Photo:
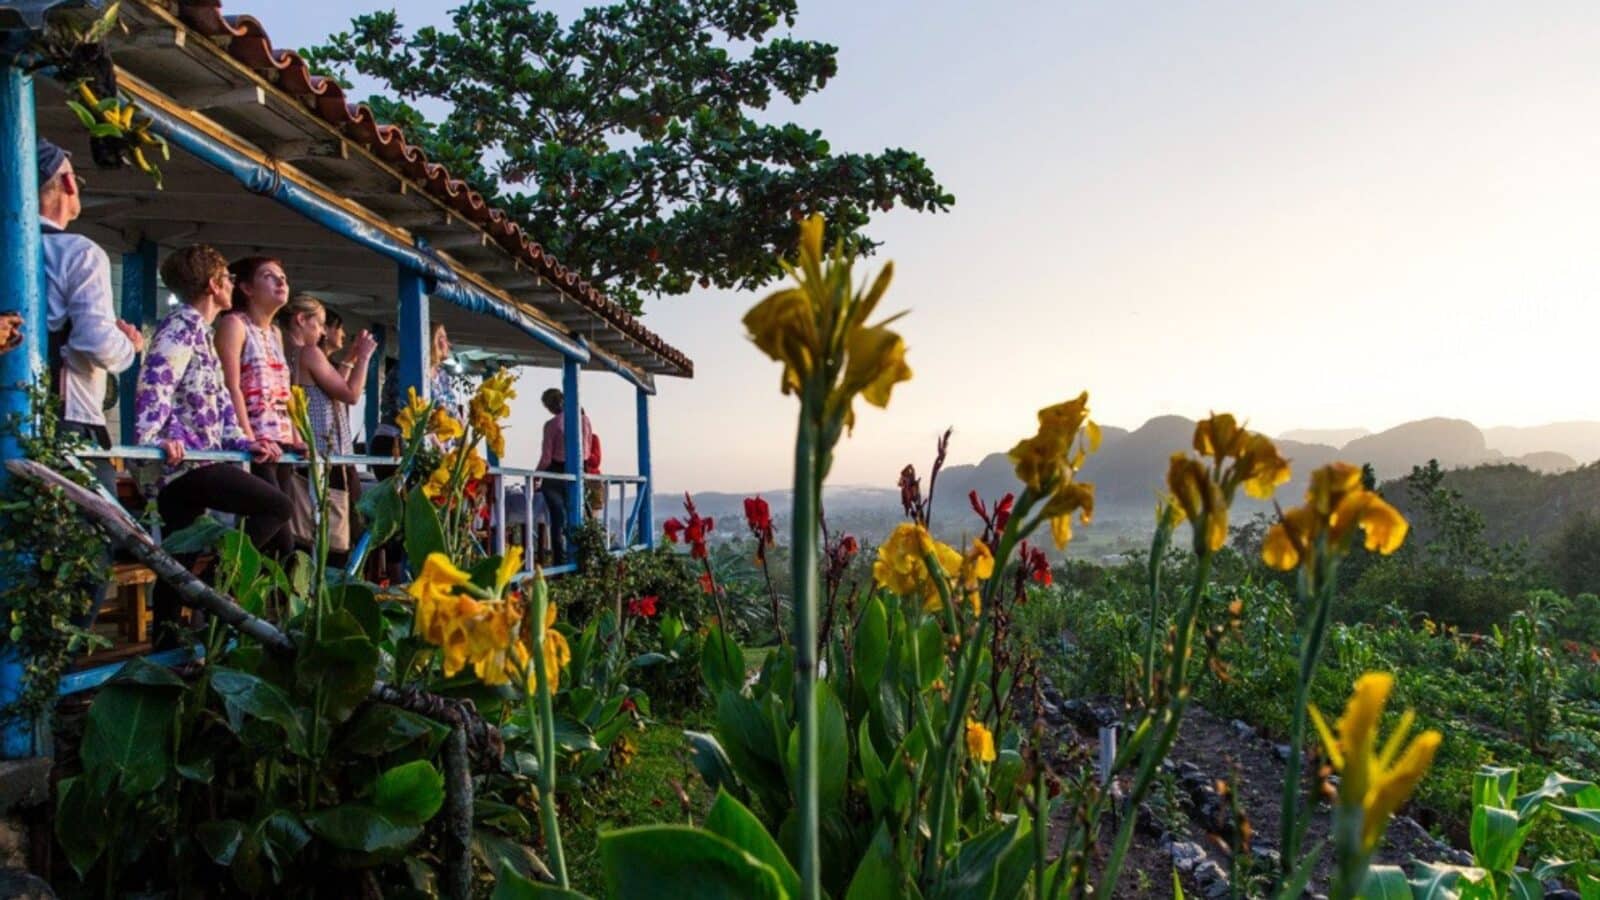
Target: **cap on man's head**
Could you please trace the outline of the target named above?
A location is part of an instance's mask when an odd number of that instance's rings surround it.
[[[37,163],[38,181],[41,186],[59,174],[70,158],[71,154],[52,142],[42,139],[37,142]]]

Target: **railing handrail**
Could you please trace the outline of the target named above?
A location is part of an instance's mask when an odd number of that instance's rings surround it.
[[[153,461],[165,460],[163,448],[137,445],[115,445],[108,450],[92,447],[79,449],[76,454],[79,458],[96,459],[123,459]],[[249,451],[223,450],[185,450],[183,461],[248,463],[254,460]],[[331,465],[392,466],[399,462],[395,457],[354,454],[333,454],[320,457],[323,463]],[[574,481],[578,476],[572,473],[503,466],[494,466],[489,469],[490,474],[519,478],[533,477],[561,481]],[[606,473],[586,473],[581,476],[586,481],[598,481],[611,483],[644,484],[647,480],[644,476]],[[284,453],[277,461],[292,464],[303,464],[308,462],[307,458],[297,453]]]

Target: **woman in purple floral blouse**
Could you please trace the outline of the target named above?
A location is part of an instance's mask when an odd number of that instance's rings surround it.
[[[251,452],[257,463],[274,463],[282,452],[274,440],[247,438],[239,424],[212,339],[212,325],[218,314],[231,306],[232,282],[225,259],[211,247],[196,244],[171,253],[160,266],[161,278],[183,302],[162,320],[151,340],[139,377],[135,399],[137,444],[162,447],[165,464],[146,484],[157,491],[157,507],[168,534],[189,526],[208,508],[243,516],[246,533],[259,550],[282,555],[292,551],[292,539],[287,525],[293,510],[288,494],[232,464],[183,461],[188,450],[243,450]],[[175,645],[179,599],[175,590],[158,581],[152,601],[158,645]]]

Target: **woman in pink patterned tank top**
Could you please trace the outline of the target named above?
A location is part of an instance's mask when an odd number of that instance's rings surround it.
[[[271,440],[287,451],[303,450],[288,415],[291,375],[286,361],[281,334],[272,322],[289,298],[289,284],[280,260],[263,257],[248,257],[231,263],[228,270],[235,276],[232,312],[219,318],[215,327],[216,349],[241,429],[249,440]],[[288,493],[295,473],[289,464],[270,463],[252,465],[252,472]]]

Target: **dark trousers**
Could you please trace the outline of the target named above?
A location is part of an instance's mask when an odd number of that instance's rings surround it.
[[[109,542],[104,549],[103,561],[107,568],[107,576],[93,591],[90,607],[85,614],[72,618],[72,624],[87,629],[92,629],[99,612],[110,589],[110,566],[113,558]],[[64,421],[59,427],[62,433],[80,436],[88,443],[103,450],[108,449],[112,446],[108,430],[104,425]],[[117,498],[117,473],[110,460],[96,459],[90,466],[97,480],[105,487],[113,501]]]
[[[231,464],[216,463],[200,466],[168,483],[160,492],[157,499],[158,509],[167,535],[193,524],[208,508],[245,517],[245,533],[261,552],[283,557],[293,550],[288,524],[293,512],[289,495],[264,478],[257,477]],[[164,581],[158,581],[153,596],[153,616],[158,646],[175,646],[177,641],[176,626],[181,605],[177,591]],[[177,557],[187,567],[196,560],[192,554]]]
[[[545,479],[541,483],[539,490],[545,502],[549,520],[549,532],[551,543],[552,565],[562,565],[568,561],[567,538],[569,500],[568,495],[570,486],[568,482]],[[554,461],[549,466],[549,471],[559,472],[565,470],[564,461]]]

